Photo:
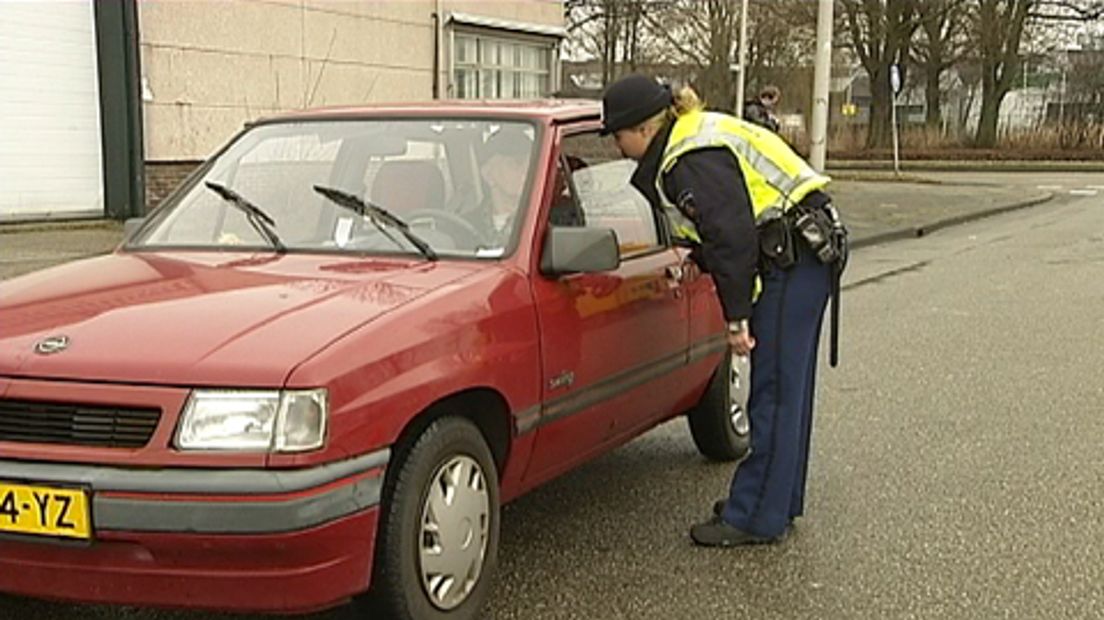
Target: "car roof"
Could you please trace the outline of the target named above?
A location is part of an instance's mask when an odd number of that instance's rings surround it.
[[[596,120],[600,117],[600,105],[598,101],[582,99],[543,99],[533,100],[449,100],[409,103],[392,103],[307,109],[282,113],[261,119],[259,123],[311,120],[363,119],[384,117],[461,116],[511,118],[535,120],[546,122],[557,123],[591,119]]]

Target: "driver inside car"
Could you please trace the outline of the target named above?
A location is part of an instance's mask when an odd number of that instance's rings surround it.
[[[498,247],[504,247],[508,244],[515,217],[519,211],[534,141],[519,128],[503,126],[489,137],[482,147],[480,169],[483,185],[483,199],[472,219],[477,228],[485,232],[485,237],[489,244]]]

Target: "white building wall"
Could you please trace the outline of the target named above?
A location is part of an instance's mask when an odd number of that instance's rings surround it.
[[[144,0],[138,3],[145,121],[146,159],[156,161],[193,160],[206,158],[249,120],[288,109],[393,101],[430,100],[433,94],[434,12],[463,12],[519,22],[563,26],[563,8],[560,0],[519,0],[515,2],[426,0],[366,1],[346,0]]]

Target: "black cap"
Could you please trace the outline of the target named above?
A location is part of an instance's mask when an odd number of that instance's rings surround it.
[[[633,74],[620,79],[608,87],[603,97],[602,104],[603,127],[600,134],[606,135],[622,129],[634,127],[670,106],[673,100],[669,87],[661,84],[652,78],[638,74]]]

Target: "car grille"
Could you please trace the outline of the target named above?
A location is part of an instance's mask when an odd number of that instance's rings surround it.
[[[124,448],[137,448],[147,445],[159,421],[161,413],[159,409],[143,409],[47,402],[10,400],[0,399],[0,441]]]

